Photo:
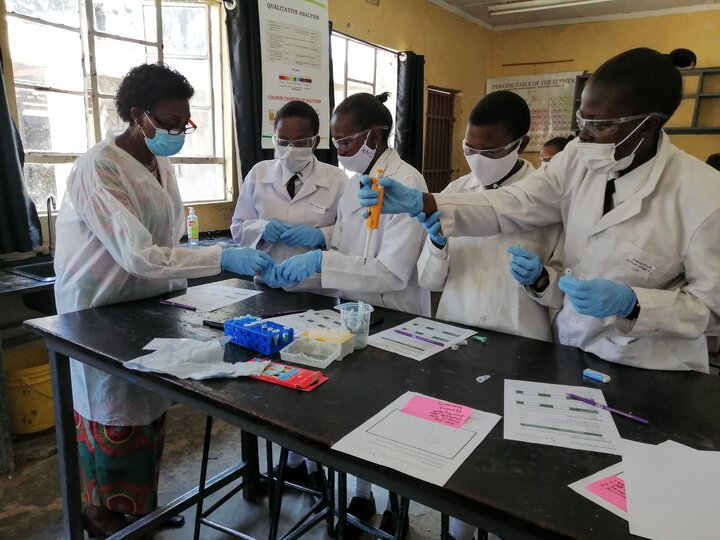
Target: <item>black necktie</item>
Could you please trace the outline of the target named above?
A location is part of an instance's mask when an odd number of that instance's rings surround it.
[[[612,197],[615,192],[615,180],[614,178],[607,181],[604,199],[603,214],[604,215],[613,209],[613,197]]]
[[[290,179],[286,185],[288,193],[292,201],[292,199],[294,199],[296,187],[295,185],[295,181],[299,178],[297,174],[294,174]]]

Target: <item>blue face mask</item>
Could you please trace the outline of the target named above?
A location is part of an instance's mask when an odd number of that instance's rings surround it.
[[[155,136],[151,139],[145,136],[145,142],[150,151],[155,155],[165,157],[172,156],[180,152],[184,144],[186,134],[182,133],[175,135],[170,134],[167,129],[157,128],[147,114],[145,113],[146,116],[155,129]],[[145,134],[141,127],[143,135]]]

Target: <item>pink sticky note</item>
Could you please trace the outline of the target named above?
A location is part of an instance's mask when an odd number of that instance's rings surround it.
[[[618,476],[610,476],[587,485],[586,489],[592,493],[600,497],[627,513],[627,503],[624,480]]]
[[[402,411],[404,413],[455,428],[461,427],[467,420],[471,413],[470,407],[416,395],[411,398]]]

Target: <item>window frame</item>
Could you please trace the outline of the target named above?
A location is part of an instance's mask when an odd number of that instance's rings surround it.
[[[398,64],[400,52],[395,50],[362,40],[333,29],[331,33],[331,50],[334,36],[345,40],[343,64],[344,63],[343,81],[333,80],[333,87],[339,83],[342,83],[343,93],[342,99],[348,98],[348,81],[372,87],[372,92],[375,96],[378,92],[378,52],[382,51],[394,55]],[[349,42],[353,42],[373,49],[374,56],[373,57],[373,81],[368,81],[352,77],[348,77],[348,66]],[[392,103],[396,103],[397,95],[397,72],[395,77],[396,85]],[[390,111],[395,125],[397,111],[395,106]],[[390,135],[389,146],[393,146],[394,138],[394,128]],[[333,53],[333,61],[337,57]],[[336,101],[335,106],[339,105]]]
[[[83,95],[88,149],[103,140],[100,103],[102,99],[115,99],[115,95],[100,93],[96,62],[96,39],[100,38],[152,47],[157,49],[157,61],[162,62],[165,56],[163,50],[163,7],[178,7],[201,4],[206,6],[210,94],[210,106],[191,107],[213,112],[209,117],[213,124],[209,131],[212,137],[210,157],[174,157],[170,159],[173,165],[193,164],[222,164],[223,178],[223,198],[204,200],[183,200],[184,205],[196,205],[227,203],[233,200],[232,120],[227,121],[225,112],[229,106],[229,75],[224,73],[222,67],[227,64],[227,47],[223,22],[223,3],[219,0],[154,0],[156,24],[156,39],[152,41],[124,36],[96,30],[93,0],[77,0],[79,26],[75,27],[11,11],[3,2],[4,13],[0,14],[7,20],[11,18],[76,33],[81,41],[81,51],[83,58],[78,59],[82,65],[83,90],[68,90],[44,84],[33,84],[17,81],[14,75],[11,81],[13,91],[7,96],[15,98],[17,88],[79,96]],[[82,153],[25,150],[25,164],[53,165],[73,163]],[[8,35],[6,63],[12,66],[12,49]],[[13,103],[18,121],[24,112]],[[47,215],[42,204],[38,209],[39,215]]]

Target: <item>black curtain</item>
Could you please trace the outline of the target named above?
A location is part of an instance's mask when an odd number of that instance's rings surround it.
[[[395,146],[402,159],[422,172],[423,158],[423,125],[424,73],[424,56],[409,51],[399,53]]]
[[[242,177],[246,176],[254,165],[260,161],[273,158],[273,151],[261,149],[262,101],[262,64],[258,4],[258,0],[242,0],[234,3],[235,7],[226,10],[226,22],[228,39],[236,134]],[[317,158],[327,163],[337,164],[337,155],[331,144],[331,150],[316,150]],[[330,84],[329,88],[330,110],[334,108],[333,99],[332,62],[330,59]],[[330,121],[321,117],[321,123]]]
[[[34,202],[27,194],[23,181],[24,149],[17,129],[10,114],[2,68],[2,56],[0,56],[0,254],[31,251],[42,246],[42,236],[40,223]]]

